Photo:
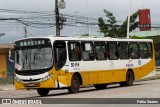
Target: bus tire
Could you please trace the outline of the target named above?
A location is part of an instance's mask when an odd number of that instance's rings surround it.
[[[105,89],[107,86],[107,84],[96,84],[93,86],[97,89]]]
[[[49,89],[42,88],[38,88],[37,91],[40,96],[47,96],[49,92]]]
[[[71,81],[71,85],[68,89],[69,93],[75,93],[79,92],[80,87],[80,83],[79,78],[75,75],[74,74]]]
[[[132,71],[129,70],[126,75],[126,81],[124,82],[120,82],[120,86],[122,87],[127,86],[132,86],[133,84],[134,79],[134,75]]]

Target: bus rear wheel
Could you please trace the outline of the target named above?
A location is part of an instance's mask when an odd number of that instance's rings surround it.
[[[124,82],[120,82],[120,86],[124,87],[125,86],[132,86],[133,85],[134,77],[134,73],[133,75],[132,71],[128,71],[126,75],[126,81]]]
[[[107,84],[96,84],[93,86],[97,89],[105,89],[107,86]]]
[[[49,92],[49,89],[42,88],[38,88],[37,91],[40,96],[47,96]]]
[[[79,78],[75,75],[74,74],[71,81],[71,85],[68,89],[69,93],[75,93],[79,92],[80,86],[80,82]]]

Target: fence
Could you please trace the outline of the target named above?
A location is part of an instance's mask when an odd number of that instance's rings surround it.
[[[160,66],[156,66],[156,71],[160,71]]]

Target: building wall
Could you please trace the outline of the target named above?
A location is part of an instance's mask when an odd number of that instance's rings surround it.
[[[8,54],[6,57],[6,63],[7,71],[9,72],[9,76],[13,76],[14,74],[14,63],[10,62],[9,59]],[[14,60],[14,56],[12,55],[11,59]]]
[[[0,72],[5,71],[7,70],[6,65],[6,55],[0,55]]]
[[[1,47],[0,52],[0,77],[5,78],[7,77],[5,76],[1,73],[5,71],[8,72],[8,76],[13,76],[14,68],[14,63],[11,63],[8,58],[8,53],[9,49],[4,48],[2,49]],[[14,57],[12,54],[12,59]]]

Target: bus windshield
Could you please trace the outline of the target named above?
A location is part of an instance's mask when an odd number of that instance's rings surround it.
[[[45,47],[40,46],[36,48],[24,48],[23,50],[23,48],[15,50],[15,66],[16,70],[20,71],[23,70],[33,70],[44,69],[49,68],[53,66],[52,50],[52,48],[50,47]]]

